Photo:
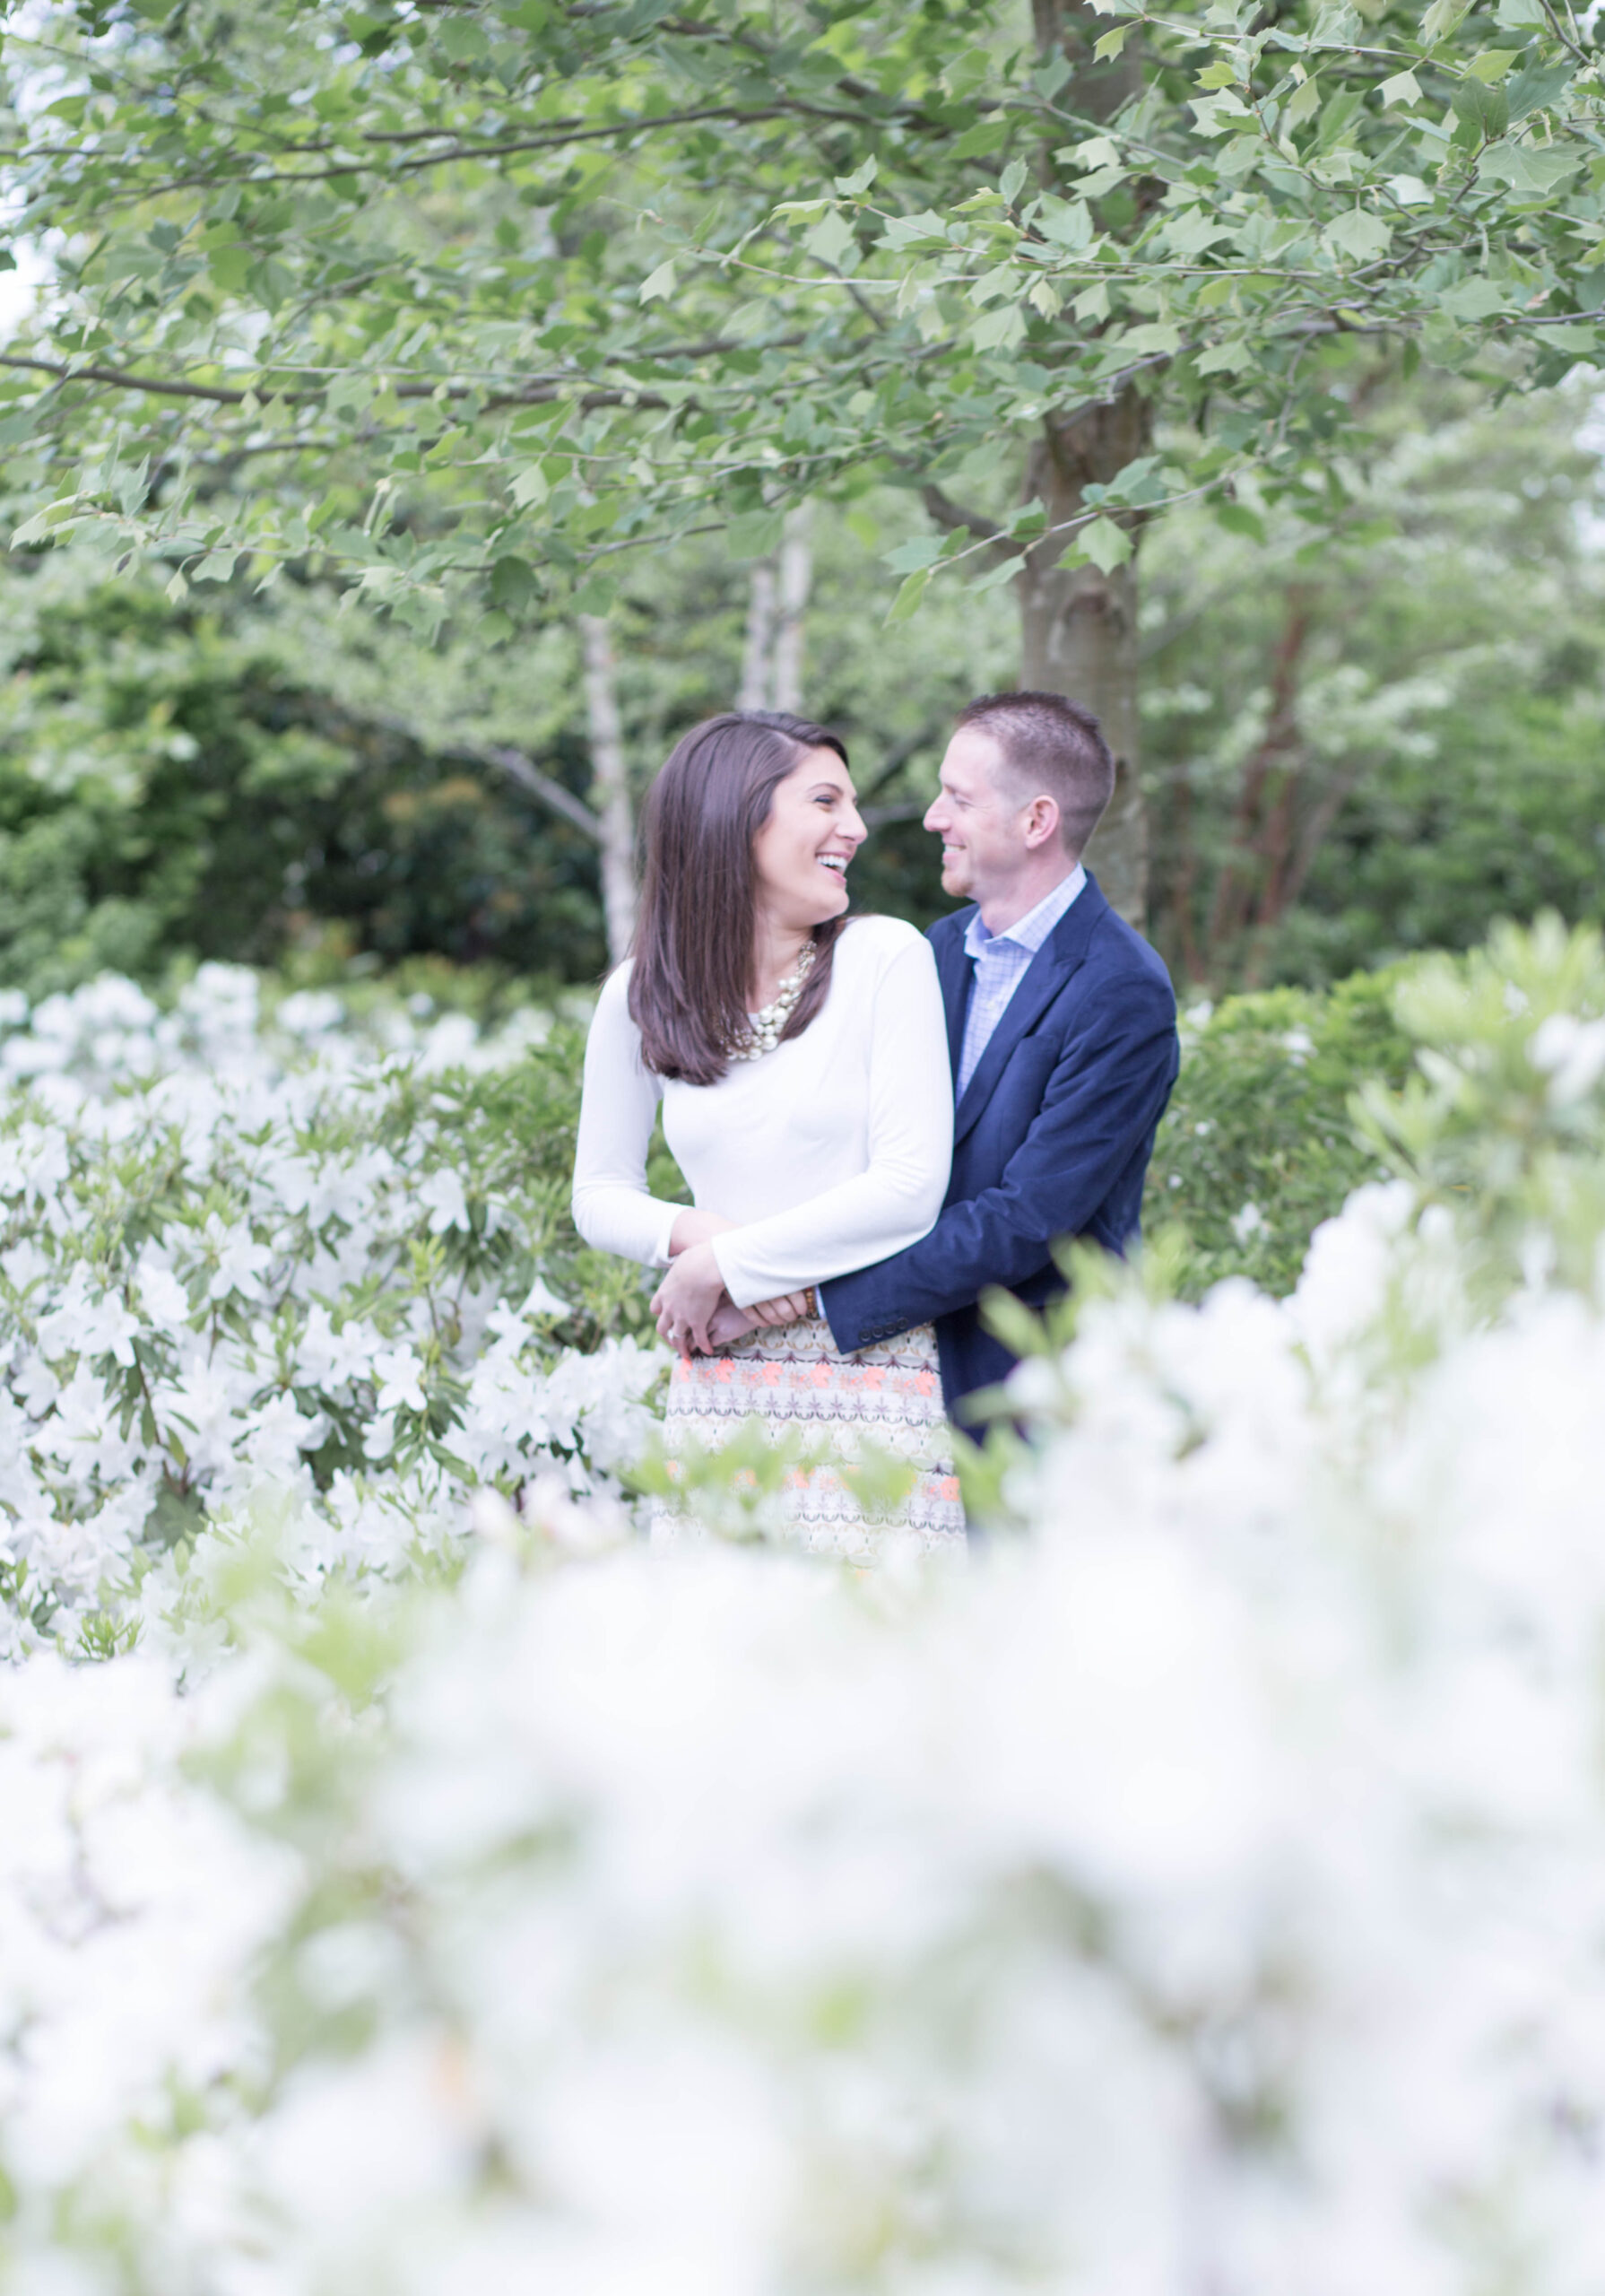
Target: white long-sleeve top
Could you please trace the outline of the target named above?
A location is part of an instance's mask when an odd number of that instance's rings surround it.
[[[912,926],[886,917],[855,918],[837,940],[825,1004],[804,1032],[755,1061],[733,1062],[720,1082],[706,1087],[659,1077],[643,1066],[639,1032],[628,1010],[629,963],[618,968],[603,987],[587,1042],[573,1194],[574,1222],[588,1244],[650,1265],[665,1265],[678,1205],[653,1198],[645,1183],[647,1150],[660,1098],[666,1138],[698,1206],[740,1223],[712,1245],[728,1292],[741,1307],[873,1263],[921,1239],[933,1224],[945,1196],[952,1152],[953,1095],[942,1003],[932,950]]]

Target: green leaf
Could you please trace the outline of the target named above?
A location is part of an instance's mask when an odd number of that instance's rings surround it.
[[[489,42],[482,27],[469,17],[447,16],[440,25],[438,36],[444,53],[455,63],[470,63],[487,59],[490,53]]]
[[[979,351],[1011,348],[1024,339],[1026,324],[1023,315],[1016,304],[1010,303],[985,313],[973,323],[970,329],[970,338]]]
[[[930,569],[922,569],[908,575],[898,592],[886,618],[889,625],[907,620],[916,611],[930,579]]]
[[[869,188],[875,179],[878,165],[877,158],[872,154],[851,175],[834,178],[834,190],[843,197],[856,197]]]
[[[243,245],[215,248],[208,255],[208,269],[215,284],[225,293],[236,293],[244,289],[254,259],[250,249]]]
[[[1397,109],[1421,104],[1424,99],[1422,91],[1413,71],[1406,69],[1382,82],[1378,93],[1384,109]]]
[[[1176,353],[1182,348],[1182,336],[1175,326],[1159,322],[1151,322],[1132,327],[1121,337],[1118,347],[1123,358],[1129,353],[1142,356],[1157,353]]]
[[[1082,530],[1077,538],[1080,553],[1106,575],[1132,558],[1133,547],[1132,536],[1126,530],[1108,518],[1099,517]]]
[[[1392,234],[1384,219],[1363,209],[1355,209],[1332,220],[1322,233],[1322,244],[1335,252],[1363,261],[1380,257],[1389,250]]]
[[[1023,557],[1010,557],[999,561],[966,586],[971,596],[985,594],[1011,581],[1023,570],[1025,561]]]
[[[891,217],[887,221],[883,233],[883,243],[895,250],[901,250],[919,242],[933,239],[947,243],[947,225],[944,218],[933,211],[927,210],[907,217]]]
[[[1237,96],[1228,91],[1214,95],[1189,99],[1190,107],[1195,117],[1195,134],[1210,138],[1226,134],[1236,120],[1253,117],[1252,113]]]
[[[1288,130],[1303,124],[1316,114],[1324,97],[1319,76],[1313,75],[1306,78],[1288,100],[1282,117],[1282,126]]]
[[[891,571],[901,574],[915,572],[934,564],[943,555],[943,544],[940,539],[927,535],[912,538],[883,555],[882,561]]]
[[[779,547],[783,530],[783,514],[777,510],[760,509],[737,515],[730,521],[726,536],[728,554],[734,562],[742,562],[769,556]]]
[[[527,561],[514,554],[508,553],[498,557],[491,567],[489,591],[493,604],[515,614],[540,596],[540,585],[534,570]]]
[[[642,283],[638,291],[638,300],[643,305],[653,300],[668,299],[674,292],[676,283],[675,266],[672,258],[659,265]]]
[[[1510,80],[1505,91],[1510,124],[1514,125],[1536,109],[1555,106],[1571,84],[1575,67],[1567,61],[1553,64],[1536,64],[1525,66]]]
[[[1216,515],[1219,524],[1230,532],[1244,535],[1263,545],[1266,538],[1263,524],[1258,514],[1246,505],[1238,501],[1225,500],[1216,504]]]
[[[1402,175],[1387,178],[1385,188],[1401,205],[1410,208],[1432,204],[1435,194],[1419,177]]]
[[[1484,86],[1478,81],[1468,79],[1461,81],[1453,91],[1452,103],[1459,125],[1455,138],[1456,142],[1474,144],[1480,139],[1491,141],[1504,135],[1508,126],[1508,101],[1502,90]]]
[[[1422,20],[1420,36],[1424,45],[1430,48],[1444,39],[1453,31],[1467,11],[1471,0],[1433,0]]]
[[[974,46],[965,51],[948,66],[941,75],[944,90],[950,97],[960,99],[972,93],[990,77],[993,68],[993,57],[986,47]]]
[[[1002,172],[999,184],[1000,193],[1006,205],[1013,206],[1027,179],[1028,170],[1024,161],[1016,159],[1009,163]]]
[[[1090,246],[1094,234],[1091,209],[1084,200],[1067,201],[1051,194],[1042,195],[1036,221],[1037,228],[1052,243],[1071,252],[1080,252]]]
[[[856,244],[851,225],[839,212],[833,209],[823,216],[804,236],[804,247],[819,260],[833,268],[839,268],[844,255]]]
[[[1116,28],[1100,36],[1094,43],[1093,55],[1095,62],[1101,63],[1114,60],[1119,57],[1133,27],[1127,24]]]
[[[1520,51],[1496,50],[1485,50],[1472,59],[1467,68],[1471,74],[1480,83],[1490,85],[1503,79],[1519,57]]]
[[[1124,153],[1121,146],[1108,136],[1100,135],[1088,139],[1078,146],[1062,147],[1054,155],[1058,159],[1074,166],[1082,173],[1124,163]]]
[[[1008,139],[1011,126],[1007,119],[995,117],[978,121],[962,134],[950,148],[950,158],[957,161],[985,156],[1002,148]]]
[[[1203,253],[1218,240],[1233,238],[1237,228],[1236,222],[1229,218],[1222,220],[1201,206],[1184,209],[1167,223],[1165,230],[1165,245],[1188,260]]]
[[[1224,342],[1211,345],[1200,355],[1196,362],[1198,372],[1205,375],[1220,372],[1240,374],[1252,370],[1258,362],[1261,355],[1257,345],[1245,340]]]
[[[1484,152],[1478,167],[1478,180],[1506,183],[1517,202],[1548,200],[1581,164],[1586,154],[1576,145],[1540,148],[1523,144],[1505,141]]]
[[[1437,293],[1434,299],[1438,308],[1454,319],[1467,321],[1486,318],[1505,311],[1510,307],[1504,287],[1485,277],[1479,276],[1467,280]]]

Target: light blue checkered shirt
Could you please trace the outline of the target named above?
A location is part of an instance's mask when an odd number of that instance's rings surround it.
[[[961,1098],[1009,1003],[1033,959],[1087,883],[1086,869],[1080,864],[1029,912],[997,935],[987,931],[977,909],[966,931],[965,950],[975,967],[975,980],[967,1017],[956,1093]]]

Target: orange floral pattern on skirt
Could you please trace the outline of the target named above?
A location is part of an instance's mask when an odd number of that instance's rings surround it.
[[[874,1561],[887,1544],[958,1555],[965,1552],[965,1518],[944,1411],[934,1333],[928,1324],[846,1356],[837,1350],[826,1321],[810,1318],[780,1328],[759,1327],[715,1356],[681,1355],[672,1374],[664,1431],[670,1472],[692,1444],[706,1451],[721,1447],[744,1422],[756,1417],[773,1443],[794,1438],[822,1460],[788,1476],[785,1498],[787,1522],[798,1544],[862,1564]],[[839,1470],[855,1465],[868,1451],[888,1455],[915,1473],[907,1498],[890,1514],[868,1516]],[[654,1543],[673,1543],[687,1528],[669,1502],[658,1502],[654,1519]]]

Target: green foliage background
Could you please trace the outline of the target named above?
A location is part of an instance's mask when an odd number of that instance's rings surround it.
[[[1597,532],[1599,461],[1589,396],[1576,389],[1487,411],[1472,391],[1449,385],[1394,390],[1378,422],[1387,447],[1352,483],[1338,540],[1262,505],[1262,538],[1177,511],[1144,543],[1144,748],[1155,856],[1150,930],[1188,995],[1287,981],[1314,986],[1428,948],[1472,946],[1497,918],[1551,907],[1575,923],[1605,918],[1605,637]],[[589,840],[487,759],[509,745],[584,799],[592,776],[575,632],[560,620],[492,641],[472,605],[444,624],[434,645],[305,576],[258,596],[243,578],[169,601],[151,579],[107,577],[74,554],[17,552],[0,570],[0,986],[41,996],[112,966],[151,983],[205,957],[238,958],[317,981],[436,958],[551,991],[597,979],[605,962],[596,856]],[[915,517],[905,497],[886,490],[815,522],[815,595],[806,621],[805,706],[846,733],[865,804],[889,810],[855,869],[855,899],[924,924],[944,910],[932,841],[919,826],[953,712],[967,698],[1014,678],[1015,637],[1008,596],[933,591],[917,616],[888,629],[878,556]],[[735,694],[750,576],[715,538],[686,544],[631,579],[613,613],[620,700],[637,796],[680,731]],[[1311,846],[1298,891],[1267,926],[1252,921],[1269,865],[1243,796],[1268,719],[1292,591],[1308,604],[1286,752],[1290,835]],[[1240,921],[1217,924],[1228,872]]]

